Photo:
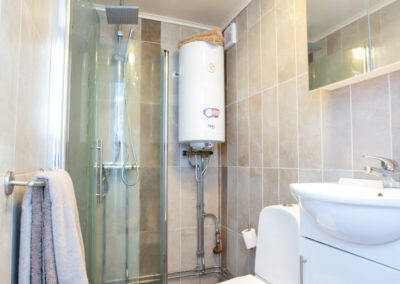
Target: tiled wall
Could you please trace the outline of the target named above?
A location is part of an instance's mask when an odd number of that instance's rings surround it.
[[[50,98],[49,87],[50,71],[51,21],[54,9],[54,1],[46,0],[35,1],[21,0],[2,0],[0,4],[0,60],[2,67],[0,78],[0,118],[2,130],[0,132],[0,177],[8,170],[13,170],[17,174],[16,179],[30,179],[35,169],[47,167],[47,158],[48,102]],[[17,222],[15,215],[16,205],[20,203],[24,188],[17,188],[12,196],[6,197],[3,192],[3,179],[0,179],[0,253],[2,260],[0,271],[2,282],[9,283],[11,279],[10,269],[11,265],[12,235],[12,224]]]
[[[308,92],[307,52],[305,0],[254,0],[234,20],[238,26],[238,43],[226,53],[227,77],[227,142],[222,149],[222,193],[221,204],[226,245],[224,258],[229,271],[236,276],[254,272],[254,252],[246,251],[240,232],[249,224],[256,228],[260,209],[271,204],[296,202],[289,192],[289,183],[296,182],[336,181],[340,177],[367,177],[362,170],[365,165],[377,165],[373,162],[362,158],[363,154],[380,155],[400,160],[400,121],[397,117],[396,108],[400,103],[400,71],[340,89],[330,93],[317,91]]]
[[[168,195],[168,272],[176,272],[194,269],[196,265],[197,226],[196,223],[196,186],[194,169],[189,164],[187,159],[181,155],[184,148],[179,145],[178,138],[178,72],[179,65],[177,44],[180,39],[202,31],[199,29],[162,22],[161,25],[161,48],[169,50],[170,56],[170,68],[169,111],[169,140]],[[217,148],[205,176],[205,211],[219,216],[219,196],[220,168],[218,168],[219,162],[219,152]],[[206,266],[211,266],[216,265],[219,260],[212,253],[215,237],[214,230],[214,226],[211,220],[207,218],[205,229]],[[193,278],[170,281],[172,283],[216,283],[217,279],[214,277],[208,277],[200,279]]]

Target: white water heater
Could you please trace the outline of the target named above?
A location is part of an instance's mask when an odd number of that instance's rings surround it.
[[[209,150],[213,147],[215,143],[225,143],[224,73],[224,51],[222,46],[218,46],[202,41],[196,41],[185,44],[181,47],[179,53],[179,142],[188,144],[196,151]]]

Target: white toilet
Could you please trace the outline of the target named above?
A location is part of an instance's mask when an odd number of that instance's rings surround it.
[[[260,213],[258,231],[258,235],[256,251],[255,268],[255,276],[249,275],[234,278],[220,283],[231,284],[249,284],[254,283],[263,284],[267,283],[274,284],[298,284],[300,279],[299,252],[299,210],[298,205],[278,205],[264,208]]]

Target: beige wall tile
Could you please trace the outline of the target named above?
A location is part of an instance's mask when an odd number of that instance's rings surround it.
[[[353,173],[352,171],[336,170],[324,170],[323,173],[323,182],[338,182],[340,178],[353,178]]]
[[[294,42],[295,42],[294,1],[290,0],[283,0],[278,3],[276,8],[277,22],[277,49],[278,71],[278,81],[283,82],[289,79],[294,77],[296,74],[296,69],[295,60],[296,54]]]
[[[351,131],[350,124],[351,126],[350,103],[350,91],[349,87],[345,87],[334,91],[330,94],[326,93],[321,95],[322,105],[322,133],[323,165],[324,169],[352,169],[351,144]]]
[[[227,201],[227,225],[228,229],[229,229],[236,232],[237,230],[237,175],[237,169],[239,168],[233,167],[228,167],[227,174],[228,174]]]
[[[248,166],[249,162],[249,108],[249,104],[248,100],[243,100],[238,103],[238,120],[237,124],[238,134],[238,166]]]
[[[247,8],[248,26],[249,29],[260,20],[260,14],[261,6],[260,0],[252,0],[248,6]]]
[[[226,136],[227,138],[227,142],[226,140],[228,157],[227,158],[229,167],[230,166],[236,166],[238,163],[238,135],[237,114],[238,104],[236,103],[227,107],[227,128],[226,126],[227,132]]]
[[[178,43],[181,38],[181,26],[179,25],[163,22],[161,22],[161,44],[162,46],[167,45],[171,45],[175,47],[173,48],[177,48]]]
[[[263,127],[262,131],[263,139],[263,167],[277,167],[278,165],[279,154],[278,151],[279,144],[278,131],[278,110],[277,93],[275,88],[266,90],[262,94],[262,111]]]
[[[236,23],[237,27],[237,34],[239,38],[243,33],[247,31],[247,8],[244,8],[239,14],[234,21]]]
[[[238,228],[237,229],[239,233],[247,227],[249,222],[249,185],[250,171],[248,167],[238,167],[237,170],[237,224]]]
[[[298,75],[308,72],[308,55],[307,32],[307,23],[306,10],[307,3],[306,5],[306,0],[296,0],[295,3],[296,18],[295,22],[296,28],[296,48],[297,70]]]
[[[277,72],[276,59],[276,35],[275,24],[274,9],[265,14],[262,18],[260,23],[261,25],[261,89],[269,88],[275,86],[276,82]]]
[[[237,101],[237,94],[236,90],[237,86],[236,81],[237,83],[236,68],[236,45],[226,52],[226,68],[227,66],[226,74],[226,91],[227,93],[226,104],[231,104]]]
[[[195,173],[192,167],[181,167],[181,228],[188,227],[195,227],[197,223],[196,220],[196,189]]]
[[[251,227],[258,229],[258,225],[259,215],[263,207],[263,168],[250,168],[250,175],[249,196],[250,196],[249,200],[250,222]]]
[[[299,113],[299,168],[305,168],[320,169],[322,165],[321,156],[321,125],[320,102],[320,91],[310,92],[308,90],[308,76],[306,75],[298,78],[298,83],[299,107],[298,105]]]
[[[181,224],[181,209],[180,211],[181,203],[180,183],[181,179],[180,172],[180,167],[168,167],[168,230],[174,230],[179,229]]]
[[[181,271],[181,250],[180,246],[181,242],[181,231],[179,230],[169,230],[168,233],[168,272],[170,273],[177,272]]]
[[[297,201],[292,195],[290,191],[290,184],[293,183],[297,183],[298,181],[298,170],[286,169],[280,169],[280,173],[279,198],[281,204],[288,204],[297,203]]]
[[[248,55],[249,87],[249,96],[253,95],[261,90],[261,76],[260,55],[261,57],[260,50],[260,23],[259,21],[249,28],[248,35]]]
[[[253,167],[261,167],[263,162],[262,157],[263,159],[262,152],[262,96],[260,93],[249,98],[249,128],[250,142],[249,146],[250,148],[249,165]]]
[[[147,41],[156,43],[160,43],[161,41],[161,22],[142,18],[141,25],[141,38],[143,41]]]
[[[297,130],[297,107],[296,84],[296,80],[292,80],[278,86],[279,110],[279,152],[280,166],[286,168],[294,168],[298,167]]]
[[[391,154],[390,141],[391,137],[390,132],[390,109],[388,91],[388,76],[383,76],[351,86],[352,98],[353,148],[354,170],[362,170],[364,166],[372,163],[361,156],[365,154],[370,155],[376,155],[390,158]]]
[[[181,269],[182,271],[189,270],[193,269],[196,266],[197,262],[197,257],[196,253],[197,247],[197,229],[195,228],[187,228],[181,230]]]
[[[236,46],[237,48],[236,74],[237,78],[237,100],[239,101],[244,99],[248,97],[248,80],[249,76],[248,71],[248,56],[247,35],[247,31],[242,33],[242,34],[238,36],[238,41]]]
[[[249,267],[250,261],[250,254],[248,250],[246,249],[242,235],[240,234],[237,239],[237,255],[238,253],[237,260],[237,274],[240,275],[247,275],[250,271]]]
[[[190,27],[188,26],[181,26],[181,39],[183,39],[185,38],[201,32],[205,30],[203,29]]]
[[[263,170],[263,207],[267,207],[266,206],[279,204],[279,170],[277,169],[265,168]]]
[[[220,208],[220,225],[223,226],[227,227],[227,223],[228,203],[228,168],[226,167],[222,167],[220,173],[221,171],[220,178],[220,187],[221,185],[219,196],[220,200],[219,204]]]
[[[322,182],[322,171],[320,170],[304,170],[300,169],[299,172],[299,183],[305,183],[318,182]]]
[[[227,232],[227,236],[226,249],[227,253],[226,262],[228,271],[234,276],[238,276],[237,269],[237,261],[238,257],[237,246],[237,241],[238,235],[237,233],[233,231],[228,229]]]
[[[218,189],[219,185],[218,180],[218,167],[209,167],[205,173],[204,178],[204,196],[205,210],[207,213],[211,213],[215,215],[219,218],[219,204]],[[214,226],[214,223],[212,219],[207,219],[205,223],[207,225]]]
[[[274,8],[274,0],[261,0],[261,16],[265,15],[268,12],[272,9]]]
[[[396,114],[400,108],[400,71],[398,71],[390,74],[390,87],[391,101],[392,123],[392,135],[393,155],[393,159],[400,161],[400,117]]]

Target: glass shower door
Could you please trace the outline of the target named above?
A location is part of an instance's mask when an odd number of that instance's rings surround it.
[[[164,168],[163,122],[162,81],[164,56],[158,44],[132,40],[127,35],[102,37],[97,14],[88,1],[74,1],[74,14],[71,40],[72,44],[71,59],[70,108],[69,139],[67,159],[67,168],[74,182],[85,248],[88,273],[90,283],[162,283],[164,267],[163,255],[164,225]]]
[[[99,64],[99,79],[97,95],[97,147],[95,156],[97,156],[96,183],[97,196],[96,201],[96,252],[103,254],[96,256],[96,271],[101,273],[102,283],[129,282],[137,282],[147,280],[159,281],[162,269],[162,256],[161,187],[162,150],[161,135],[161,61],[162,57],[159,45],[137,41],[129,41],[126,47],[122,47],[123,53],[118,54],[114,46],[100,46],[99,54],[105,54],[104,61],[110,65]]]

